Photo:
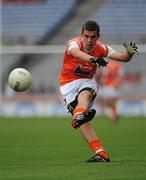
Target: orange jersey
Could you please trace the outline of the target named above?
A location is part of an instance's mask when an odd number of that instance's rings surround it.
[[[121,75],[122,65],[120,62],[115,62],[111,61],[113,62],[109,62],[107,67],[104,72],[103,79],[103,84],[106,86],[116,86],[116,85],[120,79]]]
[[[71,55],[68,53],[68,49],[71,42],[76,42],[78,45],[80,50],[84,52],[85,52],[83,44],[83,40],[81,36],[77,36],[77,37],[72,39],[69,41],[68,42],[65,50],[64,57],[63,67],[62,68],[60,78],[60,85],[64,85],[65,84],[73,81],[79,79],[83,78],[92,79],[96,72],[97,66],[89,62],[84,62],[79,60],[75,58]],[[108,54],[108,46],[101,43],[102,42],[97,41],[95,46],[94,50],[89,53],[89,55],[96,57],[100,57],[105,56],[105,58]]]

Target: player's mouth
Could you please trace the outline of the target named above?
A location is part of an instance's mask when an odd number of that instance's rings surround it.
[[[89,44],[87,44],[86,48],[89,50],[93,49],[93,45]]]

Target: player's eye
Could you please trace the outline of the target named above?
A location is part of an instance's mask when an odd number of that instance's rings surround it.
[[[87,35],[84,36],[87,38],[89,38],[89,36]]]
[[[91,36],[91,39],[95,39],[97,37],[95,36]]]

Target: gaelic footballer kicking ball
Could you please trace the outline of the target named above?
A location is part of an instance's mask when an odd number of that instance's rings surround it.
[[[12,70],[9,75],[8,80],[8,82],[11,88],[16,91],[20,92],[28,90],[30,88],[32,81],[31,74],[25,69],[21,68],[17,68],[13,70]]]

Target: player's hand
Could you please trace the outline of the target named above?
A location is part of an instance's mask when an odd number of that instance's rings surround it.
[[[127,51],[130,55],[138,54],[138,48],[136,44],[132,42],[128,43],[124,42],[123,45]]]
[[[106,62],[104,58],[100,57],[101,58],[93,58],[89,59],[92,61],[90,62],[94,64],[99,68],[101,65],[102,67],[107,66],[108,62],[107,61]]]

